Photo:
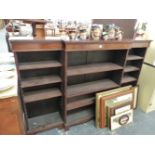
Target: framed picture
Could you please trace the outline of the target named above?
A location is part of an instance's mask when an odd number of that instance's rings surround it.
[[[126,111],[122,113],[111,117],[110,119],[111,125],[110,123],[110,128],[112,131],[119,128],[132,122],[133,122],[133,109]]]
[[[119,92],[106,96],[102,96],[100,100],[100,127],[103,128],[107,126],[108,127],[110,127],[111,121],[110,123],[110,118],[115,115],[119,113],[124,112],[128,110],[133,109],[134,97],[134,88],[131,88],[131,89]]]
[[[116,93],[121,92],[128,90],[132,88],[132,85],[127,86],[123,87],[110,90],[101,92],[96,94],[96,127],[100,128],[101,127],[100,122],[100,106],[101,98],[106,96],[111,95]]]
[[[137,108],[137,104],[138,94],[139,86],[138,85],[134,87],[134,98],[133,105],[133,109],[136,109]]]

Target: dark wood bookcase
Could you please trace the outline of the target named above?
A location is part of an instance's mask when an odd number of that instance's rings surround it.
[[[63,127],[63,116],[62,112],[61,107],[63,107],[63,69],[64,71],[63,64],[63,54],[62,45],[57,42],[31,41],[33,42],[29,41],[24,44],[24,42],[19,42],[17,50],[14,51],[15,55],[18,73],[19,81],[19,91],[23,108],[25,114],[25,118],[27,126],[27,133],[33,133],[41,131],[47,129],[55,127]],[[19,49],[20,45],[25,46],[20,48]]]
[[[136,85],[144,59],[148,46],[149,48],[150,41],[135,41],[131,40],[115,41],[61,41],[39,40],[28,40],[18,41],[18,40],[10,41],[12,50],[15,55],[19,81],[19,92],[27,126],[26,131],[29,133],[34,133],[56,127],[68,129],[71,126],[89,121],[95,117],[95,93],[115,88],[130,84]]]

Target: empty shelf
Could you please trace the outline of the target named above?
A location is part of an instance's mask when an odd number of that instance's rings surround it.
[[[27,103],[39,101],[49,99],[56,97],[62,96],[62,94],[60,90],[58,89],[46,89],[42,90],[38,90],[24,93],[24,102]]]
[[[89,98],[82,99],[68,103],[66,106],[66,108],[68,111],[71,110],[86,106],[91,105],[95,103],[95,98],[93,97]]]
[[[126,66],[124,70],[124,72],[125,72],[138,71],[140,69],[138,67],[132,66]]]
[[[63,122],[59,113],[60,112],[53,112],[55,113],[51,113],[35,117],[29,118],[28,121],[29,129],[28,133],[34,133],[39,132],[43,130],[46,130],[52,128],[58,127],[63,125]]]
[[[80,75],[84,74],[88,74],[102,72],[110,71],[115,70],[119,70],[123,68],[123,67],[118,65],[114,63],[98,63],[96,64],[90,64],[84,65],[74,66],[68,67],[68,70],[67,75],[70,76]]]
[[[30,87],[39,86],[47,84],[58,83],[62,81],[60,77],[56,75],[51,76],[53,75],[49,75],[47,76],[41,76],[29,78],[21,80],[21,86],[22,88],[26,88]]]
[[[127,75],[123,77],[122,82],[123,83],[133,82],[137,80],[135,77],[129,76]]]
[[[73,112],[69,114],[68,113],[67,120],[67,126],[71,126],[76,125],[82,123],[84,123],[94,118],[95,114],[94,109],[93,108],[89,108],[87,109],[81,110],[74,112]]]
[[[109,79],[105,79],[103,80],[99,80],[91,82],[90,82],[79,84],[68,86],[67,91],[67,96],[68,98],[76,96],[83,95],[91,93],[105,90],[114,88],[119,87],[119,85],[113,81]]]
[[[143,59],[143,57],[135,55],[128,55],[127,60],[139,60]]]
[[[28,70],[39,69],[48,68],[57,67],[61,67],[62,66],[61,63],[55,60],[51,60],[53,61],[43,61],[31,62],[23,63],[19,63],[19,70]]]

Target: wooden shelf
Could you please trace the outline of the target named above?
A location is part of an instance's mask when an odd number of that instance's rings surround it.
[[[135,55],[128,55],[127,60],[139,60],[143,59],[143,57]]]
[[[89,108],[87,109],[82,110],[75,112],[74,112],[70,114],[68,114],[67,119],[67,124],[65,125],[70,126],[71,126],[79,124],[84,123],[94,118],[95,114],[94,109],[93,108]]]
[[[80,84],[68,86],[67,91],[67,97],[70,98],[76,96],[84,95],[87,94],[91,93],[105,90],[115,88],[120,86],[113,81],[109,79],[103,79],[105,80],[101,80],[90,82]]]
[[[28,119],[29,129],[28,134],[33,134],[39,132],[43,130],[47,130],[53,128],[63,126],[63,122],[61,117],[59,113],[60,112],[55,112],[53,113],[47,114],[35,117],[30,118]]]
[[[139,68],[134,66],[126,66],[124,70],[124,72],[128,72],[137,71],[139,70]]]
[[[42,90],[38,90],[25,93],[24,94],[24,101],[25,103],[29,103],[43,100],[50,99],[56,97],[62,96],[62,94],[60,90],[58,89],[46,89]]]
[[[95,98],[93,97],[89,98],[87,98],[78,100],[71,102],[66,105],[66,110],[68,111],[82,107],[94,104],[95,102]]]
[[[61,63],[55,60],[50,60],[52,61],[43,61],[31,62],[23,63],[19,63],[19,70],[26,70],[41,69],[46,68],[61,67],[62,66]]]
[[[61,76],[55,75],[50,75],[48,76],[43,76],[35,77],[24,79],[21,81],[21,88],[25,88],[37,86],[46,85],[47,84],[58,83],[62,81],[60,77]]]
[[[137,80],[136,78],[128,75],[127,75],[123,77],[122,82],[122,83],[126,83],[133,82]]]
[[[84,65],[74,66],[68,67],[67,75],[70,76],[80,75],[84,74],[88,74],[102,72],[110,71],[115,70],[119,70],[123,68],[123,67],[114,63],[98,63],[96,64],[90,64]]]

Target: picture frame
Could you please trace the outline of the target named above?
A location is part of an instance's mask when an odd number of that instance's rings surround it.
[[[138,99],[139,85],[135,85],[137,86],[134,86],[134,96],[133,109],[136,109],[137,107]]]
[[[122,92],[126,90],[128,90],[132,88],[132,85],[127,85],[129,86],[120,87],[122,88],[117,88],[110,90],[101,92],[96,94],[96,127],[98,128],[102,127],[100,125],[100,106],[101,98],[105,96],[111,95],[115,93]]]
[[[111,123],[110,126],[111,131],[113,131],[121,127],[133,122],[133,109],[126,111],[122,113],[111,117],[110,120]]]
[[[119,108],[123,107],[127,105],[130,105],[130,109],[133,109],[134,97],[134,88],[131,88],[131,89],[119,92],[106,96],[102,96],[100,100],[100,127],[102,128],[106,127],[110,127],[111,121],[110,123],[110,118],[115,115],[115,110]]]

